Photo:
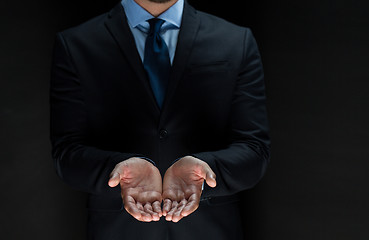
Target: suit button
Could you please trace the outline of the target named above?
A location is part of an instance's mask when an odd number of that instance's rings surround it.
[[[159,133],[159,137],[160,139],[164,139],[167,135],[168,134],[167,130],[163,129],[161,129]]]

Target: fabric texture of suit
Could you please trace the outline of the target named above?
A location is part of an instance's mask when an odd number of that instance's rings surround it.
[[[237,193],[253,187],[263,176],[269,160],[269,142],[262,63],[255,40],[249,28],[240,27],[208,14],[195,10],[186,2],[169,84],[162,109],[157,106],[121,4],[117,4],[111,11],[80,25],[57,34],[54,52],[50,91],[52,154],[58,174],[65,182],[74,188],[88,193],[88,239],[108,240],[129,239],[195,239],[242,239],[242,227]],[[111,188],[107,185],[110,173],[117,163],[134,156],[148,157],[153,160],[163,176],[166,170],[176,159],[186,155],[192,155],[208,163],[217,176],[217,186],[213,190],[205,185],[199,207],[195,212],[178,223],[167,222],[162,218],[159,222],[143,223],[136,220],[124,210],[119,187]]]

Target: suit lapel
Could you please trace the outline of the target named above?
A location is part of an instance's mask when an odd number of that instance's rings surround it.
[[[128,25],[124,10],[120,3],[119,3],[110,11],[107,20],[104,22],[107,28],[114,38],[121,49],[149,95],[154,108],[160,113],[160,109],[158,106],[145,72],[143,65],[135,44],[134,38]],[[200,21],[196,14],[196,10],[185,1],[183,16],[174,59],[169,83],[163,105],[161,111],[161,113],[165,112],[173,97],[179,82],[183,75],[191,49],[197,34],[200,23]]]
[[[162,113],[166,111],[175,93],[177,87],[183,75],[187,62],[189,56],[199,28],[200,22],[195,9],[192,7],[185,0],[184,10],[182,19],[181,28],[179,33],[177,45],[170,78],[163,105],[162,109]]]
[[[134,70],[149,96],[154,107],[156,111],[160,112],[160,109],[157,104],[155,98],[154,94],[152,92],[151,87],[148,80],[140,57],[137,50],[134,38],[128,24],[124,10],[120,3],[119,3],[109,12],[107,20],[104,22],[107,28],[116,41],[120,48],[123,52],[132,68]]]

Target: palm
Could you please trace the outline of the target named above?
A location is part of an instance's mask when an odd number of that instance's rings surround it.
[[[132,158],[123,162],[122,166],[117,165],[115,170],[119,172],[120,179],[121,192],[125,210],[138,220],[147,222],[152,221],[158,221],[162,215],[161,206],[162,181],[160,173],[158,169],[150,163],[145,160],[138,158]]]
[[[182,218],[189,215],[198,208],[201,194],[202,185],[205,178],[204,162],[200,163],[201,161],[192,157],[185,157],[173,164],[165,173],[163,185],[163,196],[164,202],[163,209],[163,213],[168,221],[178,222]]]

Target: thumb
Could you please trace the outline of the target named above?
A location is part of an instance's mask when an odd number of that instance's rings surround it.
[[[210,166],[207,172],[206,171],[206,176],[205,180],[208,186],[212,187],[212,188],[216,187],[216,176],[214,172],[210,169]]]
[[[112,173],[110,178],[108,182],[108,185],[111,187],[116,187],[120,182],[120,174],[116,171]]]
[[[202,172],[202,178],[204,178],[208,186],[212,187],[213,189],[216,185],[216,175],[212,170],[208,164],[206,163],[207,164],[203,165]]]

